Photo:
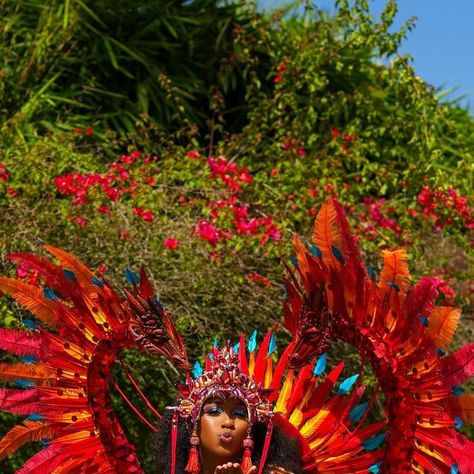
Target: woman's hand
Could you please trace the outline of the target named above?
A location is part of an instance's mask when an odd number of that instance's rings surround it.
[[[270,474],[293,474],[293,472],[291,471],[289,471],[279,466],[269,466],[270,470]]]
[[[252,466],[246,473],[244,473],[241,465],[242,464],[229,462],[229,463],[224,464],[217,466],[215,470],[215,474],[255,474],[257,470],[256,466]]]

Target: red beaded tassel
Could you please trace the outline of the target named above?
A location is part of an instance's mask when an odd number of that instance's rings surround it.
[[[188,461],[186,466],[185,471],[192,474],[199,474],[201,469],[200,470],[199,446],[199,438],[194,431],[190,439],[190,443],[191,445],[189,453]]]
[[[243,453],[241,465],[243,473],[246,474],[250,469],[253,465],[253,463],[251,458],[252,454],[252,451],[254,444],[252,439],[249,434],[248,437],[244,440],[243,444],[244,448],[244,453]]]

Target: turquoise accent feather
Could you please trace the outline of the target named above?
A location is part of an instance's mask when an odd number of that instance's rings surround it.
[[[351,389],[357,380],[360,374],[356,374],[351,376],[346,379],[340,384],[338,389],[337,394],[347,394]]]
[[[326,367],[327,357],[327,353],[323,353],[318,359],[316,363],[313,371],[313,375],[315,376],[319,376],[325,371]]]

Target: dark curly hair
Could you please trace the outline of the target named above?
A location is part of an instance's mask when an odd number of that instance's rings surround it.
[[[296,438],[289,435],[284,429],[278,417],[275,417],[273,432],[265,468],[263,472],[269,474],[270,470],[267,466],[278,466],[295,474],[303,474],[303,467],[301,457],[302,451],[300,441]],[[173,411],[166,410],[157,432],[153,434],[152,445],[156,466],[158,474],[170,474],[171,442],[171,422]],[[185,474],[185,468],[189,452],[190,431],[185,423],[181,419],[178,430],[176,474]],[[258,466],[261,456],[265,437],[267,429],[265,423],[257,422],[252,425],[252,436],[255,444],[252,455],[253,463]]]

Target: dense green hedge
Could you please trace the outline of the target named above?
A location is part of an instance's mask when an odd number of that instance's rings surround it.
[[[472,311],[473,226],[472,193],[474,122],[470,115],[453,104],[439,104],[431,87],[415,74],[407,58],[396,54],[405,32],[391,32],[397,4],[391,1],[380,19],[371,17],[367,1],[339,1],[336,15],[330,18],[315,9],[294,16],[278,14],[257,15],[242,7],[226,6],[203,0],[170,7],[156,26],[148,10],[161,2],[129,3],[95,19],[86,2],[70,2],[66,13],[63,2],[19,2],[2,4],[7,20],[1,48],[9,60],[3,80],[0,187],[1,223],[0,254],[16,251],[40,251],[45,242],[73,252],[93,268],[105,263],[107,276],[121,288],[124,267],[138,268],[143,263],[150,270],[164,304],[177,319],[193,358],[200,357],[215,336],[232,337],[236,330],[264,329],[280,319],[282,259],[289,259],[291,233],[296,230],[309,240],[314,213],[329,195],[339,195],[367,260],[377,268],[379,248],[406,246],[414,279],[425,273],[438,278],[442,299],[463,305],[467,319]],[[135,368],[143,373],[154,402],[169,403],[167,378],[177,379],[164,365],[132,356]],[[121,405],[117,408],[133,439],[144,439],[145,431]],[[155,26],[147,29],[137,19],[135,36],[124,38],[120,20],[134,14]],[[18,325],[18,309],[5,299],[0,301],[3,324]],[[163,96],[152,79],[160,63],[173,83]],[[472,339],[473,325],[464,319],[456,344]],[[89,78],[114,95],[122,86],[121,97],[87,89]],[[164,52],[180,51],[165,58],[149,53],[159,43]],[[149,470],[152,462],[145,442],[139,450]],[[138,92],[147,78],[149,109]],[[2,473],[19,464],[20,456],[2,463]],[[14,274],[15,270],[3,260],[1,274]],[[39,21],[30,10],[34,4],[44,12]],[[94,11],[109,11],[109,3],[103,0]],[[58,20],[45,25],[52,10]],[[1,418],[4,433],[11,418]],[[184,127],[169,133],[181,119]],[[194,63],[208,67],[206,76]]]

